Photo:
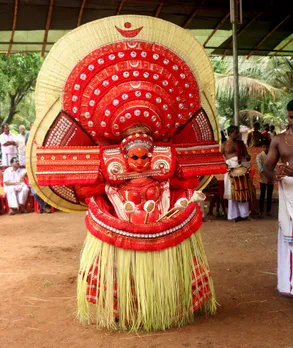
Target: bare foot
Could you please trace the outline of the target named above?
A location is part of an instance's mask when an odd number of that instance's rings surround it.
[[[19,208],[20,213],[27,213],[27,212],[24,206],[22,205],[20,205]]]
[[[213,221],[205,217],[203,217],[202,220],[204,222],[211,222]]]
[[[10,208],[9,213],[9,215],[15,215],[16,213],[14,209]]]

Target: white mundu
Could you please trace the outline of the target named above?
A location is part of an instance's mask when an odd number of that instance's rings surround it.
[[[5,134],[4,131],[0,136],[0,140],[2,156],[2,166],[8,166],[10,165],[10,161],[16,154],[16,146],[12,145],[4,146],[4,144],[8,141],[15,141],[15,139],[14,135],[10,133],[9,134]]]
[[[18,147],[18,154],[20,165],[23,166],[25,165],[25,149],[26,151],[25,142],[25,135],[19,134],[18,134],[15,139]]]
[[[9,182],[18,182],[24,174],[25,173],[25,169],[20,169],[14,170],[11,166],[4,171],[3,179],[4,185],[4,191],[7,197],[9,207],[18,209],[20,204],[21,205],[25,205],[26,201],[27,201],[29,190],[28,186],[24,183],[23,182],[18,185],[7,185],[4,183]]]
[[[228,217],[227,215],[228,220],[231,220],[236,219],[239,217],[243,218],[247,218],[248,217],[250,212],[249,209],[249,203],[247,202],[239,202],[232,200],[232,193],[231,182],[229,178],[229,174],[227,172],[224,176],[224,198],[228,200]],[[227,165],[227,166],[231,168],[233,168],[239,166],[237,155],[225,161]],[[241,164],[242,165],[246,167],[249,165],[247,161],[242,161]]]
[[[277,288],[280,293],[289,295],[293,295],[293,226],[293,177],[284,177],[279,183],[279,218],[278,241],[278,284]]]

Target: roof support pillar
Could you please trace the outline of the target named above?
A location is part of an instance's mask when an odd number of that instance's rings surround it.
[[[237,29],[238,18],[237,11],[237,5],[238,1],[236,0],[230,0],[230,20],[232,24],[232,35],[233,57],[233,80],[234,102],[234,125],[238,126],[239,124],[239,86],[238,65],[238,50]]]

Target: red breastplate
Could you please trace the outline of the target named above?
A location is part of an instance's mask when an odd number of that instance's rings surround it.
[[[131,216],[131,221],[134,223],[144,223],[146,213],[143,208],[145,203],[149,200],[153,200],[156,204],[153,212],[149,215],[148,220],[150,222],[155,222],[159,218],[160,214],[159,209],[159,205],[161,202],[162,194],[163,192],[161,183],[157,181],[150,178],[140,178],[138,179],[134,179],[122,184],[118,188],[119,192],[123,201],[130,201],[134,203],[136,207],[135,212]]]

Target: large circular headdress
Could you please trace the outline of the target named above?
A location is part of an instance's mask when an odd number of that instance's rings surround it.
[[[120,142],[125,131],[135,125],[140,124],[148,128],[154,141],[163,141],[170,138],[189,121],[192,116],[203,107],[208,120],[202,119],[202,124],[197,123],[196,137],[199,142],[213,140],[218,140],[218,130],[214,107],[215,103],[214,78],[213,70],[208,57],[204,49],[191,33],[169,22],[155,18],[135,15],[125,15],[101,19],[84,25],[65,35],[53,46],[44,63],[38,77],[36,92],[36,121],[32,130],[28,147],[28,172],[34,184],[35,180],[36,145],[55,146],[113,144]],[[49,200],[51,204],[61,206],[65,210],[76,210],[83,209],[83,205],[70,198],[70,189],[65,187],[69,198],[61,204],[58,187],[36,187],[39,194]]]

